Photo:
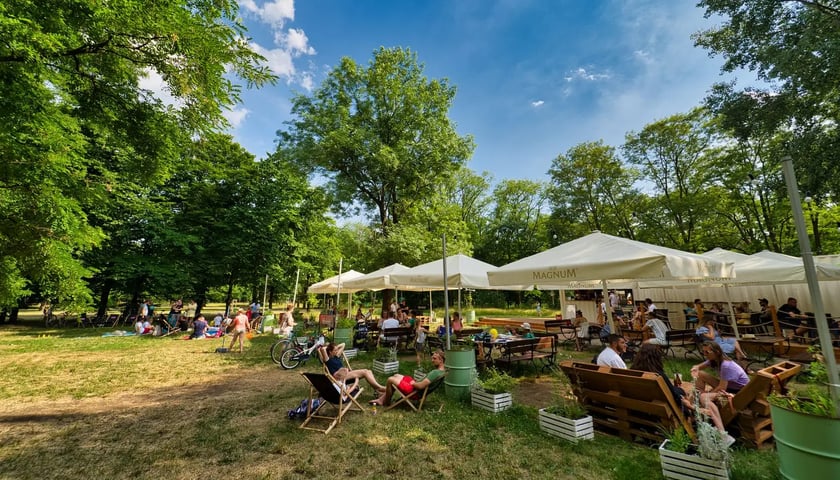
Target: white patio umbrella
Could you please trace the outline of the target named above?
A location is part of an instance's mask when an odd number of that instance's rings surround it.
[[[731,263],[704,256],[609,235],[598,232],[593,233],[531,256],[516,261],[487,273],[490,286],[524,284],[535,285],[541,288],[566,288],[579,282],[600,281],[606,298],[609,285],[624,285],[645,280],[684,279],[704,279],[708,277],[731,278],[735,273]],[[613,330],[612,319],[607,316]]]
[[[387,289],[397,289],[407,291],[429,290],[427,288],[410,286],[401,284],[394,281],[392,277],[396,274],[405,273],[411,269],[399,263],[396,263],[377,270],[345,282],[343,282],[343,287],[360,290],[371,290],[375,291]]]
[[[363,273],[354,270],[350,270],[313,284],[308,287],[307,292],[311,294],[336,294],[340,292],[349,293],[355,292],[362,289],[348,289],[345,285],[347,281],[363,276]]]

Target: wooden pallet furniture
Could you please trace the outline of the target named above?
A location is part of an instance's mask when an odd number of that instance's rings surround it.
[[[574,394],[593,418],[595,428],[604,433],[617,436],[628,441],[642,440],[649,443],[664,441],[663,432],[682,426],[695,439],[694,429],[691,423],[684,415],[663,378],[655,373],[608,367],[566,360],[560,363],[560,368],[570,380]]]
[[[773,435],[772,421],[770,415],[770,406],[767,400],[767,396],[774,391],[780,391],[788,381],[800,372],[801,365],[793,362],[785,361],[767,367],[757,371],[748,384],[732,397],[732,401],[727,405],[720,408],[722,421],[727,426],[731,424],[737,425],[740,432],[740,438],[747,445],[758,448],[764,447],[767,443],[772,441]]]

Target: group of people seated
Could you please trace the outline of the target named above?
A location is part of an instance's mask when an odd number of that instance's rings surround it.
[[[682,409],[684,413],[690,415],[696,410],[709,418],[724,439],[724,443],[729,446],[736,440],[726,432],[717,401],[725,401],[742,389],[749,381],[748,375],[740,365],[729,358],[718,343],[707,341],[702,345],[702,352],[705,360],[691,367],[691,374],[694,381],[693,389],[683,382],[677,374],[673,383],[665,372],[663,364],[664,351],[653,343],[644,344],[635,355],[631,369],[656,373],[664,379],[676,402]],[[627,350],[627,340],[619,335],[611,334],[608,340],[610,344],[597,356],[596,364],[616,368],[628,368],[622,356]]]
[[[435,380],[445,374],[444,364],[445,360],[445,355],[441,349],[432,353],[431,358],[434,368],[426,374],[425,379],[417,380],[410,376],[398,374],[390,376],[386,381],[384,386],[377,381],[372,371],[368,369],[351,369],[343,363],[344,343],[336,344],[332,342],[317,349],[319,357],[332,377],[346,385],[348,390],[353,391],[361,379],[365,380],[379,395],[376,399],[369,401],[371,405],[389,406],[396,388],[404,395],[409,395],[415,392],[421,391],[427,387]]]

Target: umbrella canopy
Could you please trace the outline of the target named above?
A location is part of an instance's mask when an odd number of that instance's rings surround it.
[[[345,282],[343,282],[343,287],[359,290],[379,290],[397,288],[401,290],[418,290],[419,288],[401,285],[392,280],[392,275],[409,271],[409,267],[396,263],[391,265],[377,270]]]
[[[350,289],[345,286],[345,282],[363,276],[364,274],[354,270],[350,270],[308,286],[307,292],[311,294],[329,294],[344,293],[350,293],[361,290],[359,289]]]
[[[508,289],[507,287],[491,286],[488,281],[488,272],[497,270],[495,266],[462,254],[456,254],[446,258],[447,282],[448,289]],[[391,280],[400,285],[410,285],[427,289],[442,290],[444,281],[443,276],[443,260],[441,259],[414,267],[405,272],[391,275]]]
[[[737,277],[734,282],[727,282],[733,284],[802,283],[806,282],[805,270],[802,258],[768,251],[764,250],[750,256],[741,262],[736,263]],[[815,262],[815,266],[818,280],[822,281],[833,280],[840,280],[840,267],[823,263]]]
[[[677,278],[688,279],[702,279],[708,277],[730,278],[734,276],[734,270],[731,263],[709,257],[613,236],[597,232],[585,236],[531,256],[522,259],[488,272],[489,285],[502,285],[527,284],[544,288],[566,288],[577,283],[598,280],[611,284],[645,280],[657,280]]]

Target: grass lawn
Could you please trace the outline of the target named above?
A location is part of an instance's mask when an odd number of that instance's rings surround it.
[[[546,375],[521,381],[515,396],[515,408],[503,414],[493,415],[447,399],[440,390],[427,402],[427,410],[419,414],[406,410],[352,412],[330,435],[297,429],[300,422],[288,420],[285,412],[299,403],[309,392],[298,371],[321,369],[315,359],[297,370],[285,371],[271,363],[268,353],[273,337],[264,334],[247,342],[244,354],[215,354],[221,340],[184,341],[179,338],[100,337],[107,329],[71,329],[51,330],[30,326],[0,326],[0,356],[6,373],[0,380],[0,478],[30,479],[75,478],[202,479],[210,478],[305,479],[341,476],[385,479],[450,478],[661,479],[657,450],[598,434],[594,441],[572,445],[542,434],[537,425],[537,408],[549,404],[558,380]],[[734,452],[733,479],[779,479],[775,452],[738,449]],[[408,374],[414,367],[413,356],[403,356],[400,371]],[[357,368],[370,367],[371,357],[363,356],[350,362]],[[563,358],[591,358],[593,352],[563,352]],[[363,400],[374,397],[367,385]],[[687,372],[687,362],[673,365]]]

